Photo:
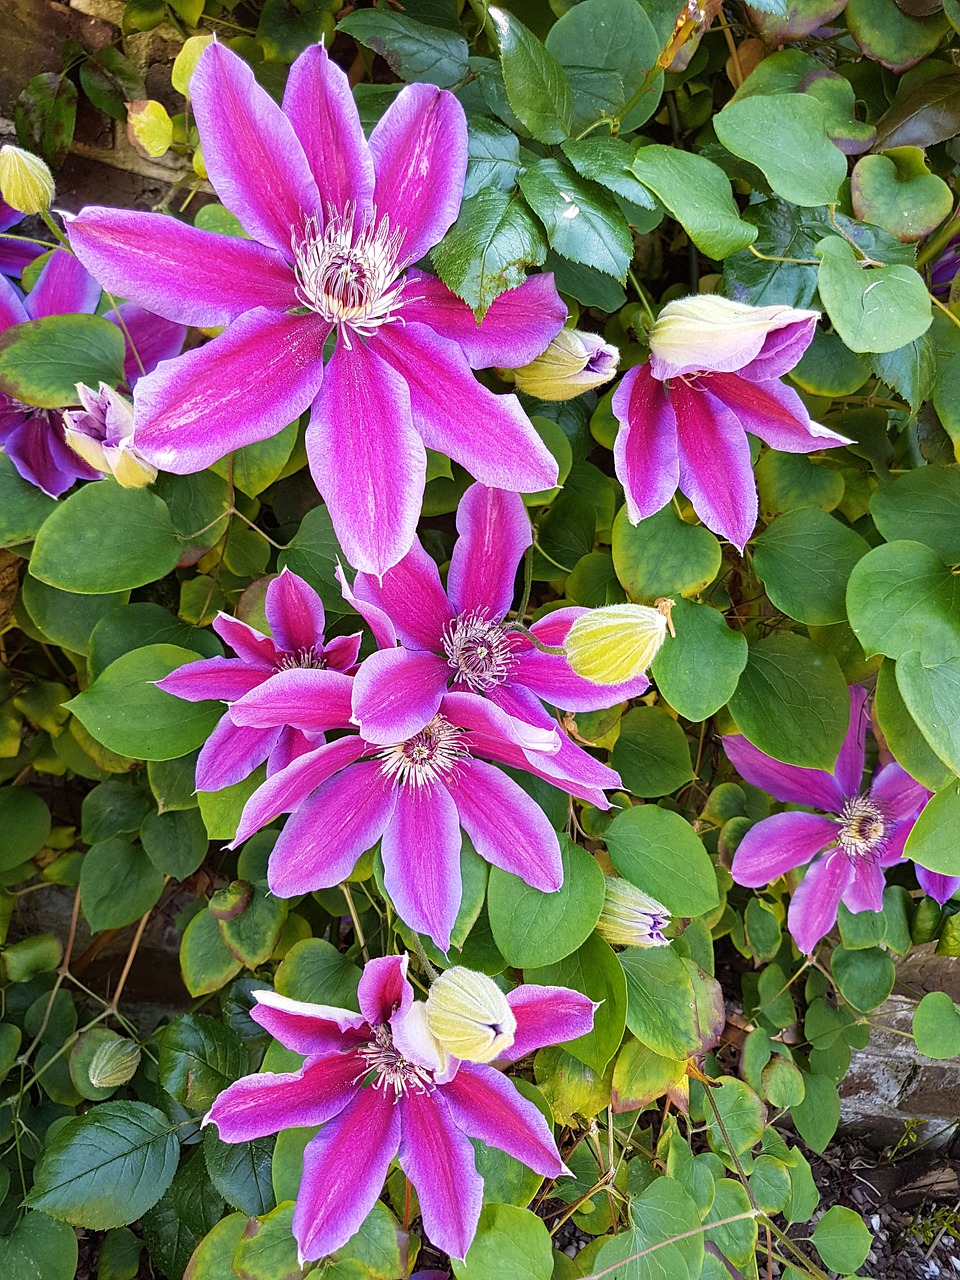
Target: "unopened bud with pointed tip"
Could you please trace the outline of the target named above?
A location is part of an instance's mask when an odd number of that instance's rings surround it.
[[[592,609],[575,620],[568,633],[564,645],[570,667],[580,676],[598,685],[615,685],[637,677],[648,668],[664,642],[668,631],[674,635],[671,616],[675,601],[661,597],[654,607],[627,603]]]
[[[502,991],[490,977],[463,967],[455,966],[441,974],[431,986],[426,1003],[427,1024],[432,1034],[447,1052],[462,1060],[482,1063],[489,1062],[512,1047],[516,1030],[516,1018]]]
[[[55,187],[53,175],[43,159],[15,145],[5,145],[0,150],[0,197],[15,210],[28,215],[46,214],[54,197]]]
[[[515,383],[520,390],[543,400],[560,401],[571,399],[610,380],[617,371],[620,353],[616,347],[606,343],[596,334],[565,327],[550,343],[546,350],[529,364],[515,370]]]
[[[157,478],[157,470],[141,456],[135,447],[133,410],[129,402],[102,381],[98,393],[81,383],[76,386],[83,409],[64,412],[64,428],[67,444],[90,465],[103,473],[112,475],[123,488],[137,488],[151,484]]]
[[[596,928],[601,937],[613,945],[648,947],[668,945],[669,941],[664,932],[671,920],[670,913],[657,901],[625,879],[617,877],[605,877],[605,893],[604,904]]]
[[[117,1087],[128,1082],[137,1071],[141,1056],[140,1046],[134,1041],[124,1038],[118,1038],[99,1046],[90,1062],[87,1072],[90,1084],[97,1088],[108,1088]]]

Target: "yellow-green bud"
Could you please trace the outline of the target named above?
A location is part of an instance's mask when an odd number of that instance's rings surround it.
[[[546,350],[529,364],[515,370],[515,383],[520,390],[543,400],[560,401],[571,399],[610,380],[616,372],[619,361],[619,350],[595,334],[565,327],[550,343]]]
[[[674,633],[670,614],[675,602],[661,597],[655,607],[633,604],[614,605],[593,609],[576,619],[567,635],[564,645],[569,665],[578,675],[599,685],[615,685],[639,676],[647,669],[664,642],[667,632]]]
[[[100,1045],[90,1062],[87,1074],[91,1085],[97,1088],[112,1088],[127,1083],[137,1071],[141,1056],[140,1046],[134,1041],[123,1038],[117,1039]]]
[[[463,967],[456,966],[442,973],[431,986],[426,1003],[427,1024],[432,1034],[445,1050],[459,1059],[481,1063],[488,1062],[507,1050],[513,1044],[516,1027],[516,1019],[502,991],[490,977]]]
[[[33,215],[46,213],[54,197],[55,187],[52,173],[43,160],[29,152],[13,145],[6,145],[0,149],[0,197],[14,209],[24,214]]]
[[[605,877],[605,893],[604,904],[596,928],[601,937],[613,945],[648,947],[668,945],[669,940],[663,932],[671,921],[670,913],[658,902],[625,879],[617,877]]]

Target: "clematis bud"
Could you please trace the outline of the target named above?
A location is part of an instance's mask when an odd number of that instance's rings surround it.
[[[663,932],[670,922],[670,913],[658,902],[625,879],[617,877],[605,877],[605,894],[604,903],[596,930],[607,942],[616,945],[650,947],[667,945],[670,941]]]
[[[442,973],[431,986],[426,1003],[427,1024],[433,1036],[451,1055],[466,1061],[487,1063],[511,1047],[514,1041],[516,1019],[503,993],[490,977],[457,965]]]
[[[119,1037],[99,1046],[90,1062],[88,1072],[89,1082],[96,1088],[111,1088],[127,1083],[137,1071],[141,1056],[140,1045],[129,1039]]]
[[[53,199],[55,190],[53,175],[43,160],[29,152],[13,145],[6,145],[0,149],[0,197],[14,209],[24,214],[43,214],[48,210]]]
[[[664,642],[668,629],[671,635],[675,634],[670,615],[675,602],[667,598],[660,598],[655,607],[633,604],[612,605],[590,610],[575,620],[565,640],[566,656],[572,671],[598,685],[615,685],[634,678],[647,669]]]
[[[91,466],[105,474],[111,474],[123,488],[145,487],[156,479],[157,469],[142,458],[134,444],[134,425],[132,405],[102,381],[98,393],[81,383],[76,384],[83,410],[67,410],[64,414],[65,437],[69,446]]]
[[[571,399],[610,380],[616,372],[619,361],[619,349],[606,343],[596,334],[564,327],[550,343],[546,350],[532,362],[515,370],[515,383],[520,390],[544,400],[561,401]]]
[[[706,369],[722,372],[741,369],[761,353],[770,335],[786,329],[785,341],[796,326],[804,330],[819,317],[819,313],[775,305],[762,307],[736,302],[715,294],[699,294],[669,302],[661,311],[649,334],[651,365],[655,377],[660,380]]]

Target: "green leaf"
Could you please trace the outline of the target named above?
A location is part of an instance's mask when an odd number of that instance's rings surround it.
[[[661,596],[692,596],[700,593],[716,576],[721,564],[720,542],[708,529],[684,523],[669,505],[636,525],[631,524],[625,506],[620,509],[613,524],[612,553],[618,578],[632,600],[652,604]]]
[[[857,352],[884,352],[894,350],[924,334],[932,322],[932,306],[925,282],[916,270],[906,265],[874,267],[863,265],[849,242],[835,235],[822,238],[814,252],[822,259],[818,274],[818,287],[823,304],[838,333],[848,347]]]
[[[924,807],[906,842],[903,856],[930,870],[949,876],[960,876],[960,849],[956,837],[960,815],[960,782],[953,780],[938,792]]]
[[[44,521],[55,508],[57,504],[55,499],[51,498],[19,475],[11,459],[5,454],[0,454],[0,546],[8,546],[34,538]]]
[[[215,792],[197,791],[198,805],[207,830],[210,840],[232,840],[235,835],[244,806],[249,798],[265,779],[265,765],[259,767],[247,779]]]
[[[904,87],[898,94],[892,106],[881,117],[877,125],[876,149],[882,149],[907,145],[927,147],[954,137],[960,130],[960,81],[954,68],[943,68],[943,73],[927,79],[913,79],[910,89]],[[946,0],[945,10],[948,14],[952,5],[956,11],[957,0]],[[931,69],[939,64],[930,63]]]
[[[625,1024],[627,1002],[625,976],[619,960],[610,946],[593,933],[576,952],[551,965],[525,971],[524,978],[528,982],[550,986],[568,986],[601,1003],[595,1014],[593,1031],[575,1040],[564,1042],[564,1050],[601,1075],[621,1043]]]
[[[938,663],[923,660],[915,649],[902,654],[896,664],[896,682],[905,704],[927,743],[939,759],[947,764],[954,773],[960,774],[960,656],[955,656]]]
[[[515,192],[486,189],[464,201],[457,221],[431,255],[434,266],[443,282],[469,305],[481,319],[498,295],[523,283],[527,267],[544,263],[547,247],[544,234],[522,198]]]
[[[641,1042],[631,1037],[626,1042],[618,1054],[613,1075],[611,1097],[615,1112],[638,1110],[681,1086],[685,1076],[685,1061],[666,1057],[657,1053]]]
[[[840,185],[847,175],[847,159],[827,134],[825,106],[818,99],[804,93],[754,95],[729,104],[712,120],[718,137],[729,151],[759,168],[775,192],[794,205],[812,207],[835,203]]]
[[[158,689],[154,683],[187,662],[197,660],[194,652],[171,645],[150,645],[126,654],[111,664],[89,688],[65,704],[96,739],[111,750],[138,759],[163,760],[177,758],[202,745],[209,736],[222,714],[221,704],[212,702],[188,703]]]
[[[221,989],[237,975],[242,967],[242,963],[230,953],[222,939],[218,921],[205,909],[197,913],[188,924],[181,944],[180,957],[181,974],[187,991],[195,998]]]
[[[949,28],[948,21],[942,12],[934,12],[927,16],[915,16],[903,10],[892,0],[848,0],[844,15],[845,23],[857,43],[868,57],[897,73],[907,70],[936,48]]]
[[[191,1111],[199,1114],[208,1111],[219,1093],[246,1071],[248,1063],[247,1053],[239,1034],[226,1024],[209,1017],[189,1014],[177,1018],[162,1029],[159,1040],[159,1085]]]
[[[139,919],[157,903],[163,888],[163,875],[154,867],[141,848],[118,836],[92,845],[83,859],[80,876],[81,907],[92,932],[123,927]]]
[[[761,456],[756,468],[760,503],[760,514],[765,523],[771,523],[777,515],[803,507],[818,507],[827,511],[835,509],[843,499],[845,486],[843,477],[839,472],[814,462],[804,455],[782,453],[768,449]]]
[[[752,243],[757,238],[757,228],[741,218],[733,198],[729,180],[720,168],[701,156],[677,148],[657,144],[640,148],[633,160],[633,173],[657,196],[686,231],[697,246],[709,257],[720,260]]]
[[[296,534],[285,550],[278,555],[278,569],[289,568],[303,578],[319,592],[329,619],[354,612],[345,604],[335,574],[337,562],[346,560],[334,533],[328,507],[321,505],[307,511]]]
[[[805,1093],[803,1100],[791,1108],[791,1116],[802,1139],[815,1151],[822,1153],[834,1135],[840,1118],[840,1100],[835,1081],[826,1075],[804,1074]]]
[[[720,1154],[742,1156],[760,1141],[765,1127],[766,1109],[757,1094],[743,1081],[725,1076],[709,1092],[710,1104],[705,1107],[707,1132],[711,1147]]]
[[[949,565],[960,563],[960,471],[951,466],[923,466],[907,472],[876,492],[870,502],[870,511],[878,530],[887,542],[904,539],[918,541],[931,548]]]
[[[658,1177],[631,1201],[632,1228],[608,1238],[595,1255],[592,1265],[596,1273],[608,1272],[610,1280],[678,1280],[702,1276],[704,1259],[703,1236],[699,1212],[694,1201],[676,1178]]]
[[[591,933],[599,917],[604,898],[604,880],[602,871],[589,853],[564,836],[560,840],[564,884],[554,893],[542,893],[515,876],[495,867],[491,868],[487,896],[489,921],[497,947],[511,966],[523,969],[554,963],[577,949]]]
[[[359,969],[326,940],[310,938],[294,944],[276,971],[275,984],[278,994],[293,999],[320,1003],[340,1008],[358,1009],[357,990],[361,974]]]
[[[398,1220],[383,1203],[378,1201],[354,1235],[342,1246],[331,1254],[329,1262],[323,1269],[324,1280],[391,1280],[406,1269],[410,1242],[408,1233],[402,1229]]]
[[[77,1271],[78,1255],[77,1237],[68,1225],[40,1212],[29,1212],[18,1220],[9,1234],[0,1237],[0,1273],[12,1280],[74,1280]],[[104,1272],[102,1262],[98,1262],[98,1274],[105,1280],[110,1280],[109,1274]]]
[[[707,1238],[717,1246],[724,1258],[745,1270],[754,1261],[757,1249],[758,1235],[758,1225],[755,1218],[739,1215],[748,1215],[752,1207],[745,1188],[741,1183],[732,1179],[718,1178],[715,1184],[715,1195],[706,1220],[708,1224],[713,1224],[707,1234]],[[720,1274],[721,1280],[726,1280],[725,1266]]]
[[[232,1269],[241,1280],[300,1280],[303,1270],[299,1263],[297,1246],[292,1234],[293,1203],[282,1204],[270,1213],[250,1220],[238,1244],[233,1260]]]
[[[833,770],[848,724],[848,701],[845,681],[836,660],[804,637],[788,633],[770,635],[750,646],[748,661],[729,707],[740,731],[755,746],[778,761],[803,767]]]
[[[120,328],[101,317],[81,314],[49,316],[10,326],[0,336],[0,391],[26,404],[47,408],[55,408],[77,404],[76,383],[82,382],[95,386],[102,380],[112,387],[123,381],[124,339]]]
[[[960,1010],[945,991],[936,991],[925,994],[914,1011],[913,1028],[917,1050],[926,1057],[936,1060],[943,1060],[960,1055]]]
[[[509,129],[495,121],[483,116],[468,120],[468,165],[463,197],[464,201],[484,190],[510,191],[513,187],[520,164],[520,151],[518,137]]]
[[[809,307],[817,288],[817,265],[813,255],[815,246],[823,236],[824,228],[819,222],[810,222],[806,211],[773,197],[748,206],[743,212],[743,221],[756,229],[755,248],[765,257],[758,257],[747,248],[728,257],[724,263],[724,279],[730,296],[757,306],[778,304],[799,308]]]
[[[934,230],[950,213],[952,206],[952,192],[943,180],[930,172],[926,165],[923,150],[918,147],[898,147],[881,154],[862,156],[855,165],[851,179],[851,195],[855,214],[859,220],[878,225],[903,242],[916,242]]]
[[[237,915],[220,921],[221,934],[229,951],[249,969],[256,969],[270,958],[279,941],[288,912],[288,903],[266,892],[264,886],[255,888],[246,907]],[[212,906],[216,906],[216,894]]]
[[[97,1280],[136,1280],[140,1267],[140,1257],[142,1250],[142,1242],[126,1227],[112,1229],[107,1233],[100,1248],[97,1259]]]
[[[92,631],[102,618],[119,606],[124,606],[129,598],[129,592],[120,592],[101,595],[82,595],[52,587],[28,574],[22,582],[23,603],[32,620],[50,641],[75,653],[87,654]]]
[[[250,497],[255,497],[281,476],[297,442],[300,422],[294,421],[271,437],[242,447],[214,463],[210,472],[226,480],[232,471],[234,485]],[[217,512],[213,511],[207,520],[198,521],[183,531],[187,532],[204,527]],[[221,495],[215,488],[213,493],[205,496],[215,504]],[[207,531],[206,537],[215,541],[222,530]],[[267,544],[251,528],[244,531],[258,539],[265,548]],[[232,531],[231,540],[236,536]]]
[[[700,1050],[702,1039],[695,1014],[695,997],[690,974],[679,955],[669,946],[644,948],[629,947],[620,953],[619,960],[624,972],[627,995],[627,1025],[637,1039],[662,1056],[677,1060],[685,1059]]]
[[[864,1263],[870,1250],[873,1238],[859,1214],[845,1206],[833,1205],[824,1215],[817,1224],[812,1237],[813,1242],[824,1264],[833,1271],[848,1275],[858,1270]]]
[[[165,502],[147,488],[123,489],[112,478],[89,484],[60,502],[39,530],[31,561],[31,573],[38,579],[60,589],[85,594],[113,593],[145,585],[165,576],[177,565],[182,547]]]
[[[562,145],[563,152],[580,176],[599,184],[633,204],[652,209],[656,206],[654,199],[633,173],[632,166],[635,150],[620,138],[593,135],[589,138],[569,140]],[[582,4],[590,4],[596,0],[583,0],[570,13],[582,12]],[[629,0],[634,12],[642,12],[633,0]]]
[[[855,1009],[861,1012],[869,1012],[883,1003],[892,991],[895,978],[895,970],[893,962],[884,950],[877,947],[848,950],[843,947],[836,947],[832,953],[830,963],[832,972],[842,996]]]
[[[756,571],[766,587],[769,600],[787,616],[807,624],[826,625],[846,620],[845,594],[847,582],[854,566],[871,548],[858,533],[817,507],[804,507],[787,513],[773,521],[757,540],[754,561]]]
[[[42,157],[52,169],[57,169],[62,164],[73,142],[76,121],[78,94],[76,87],[68,77],[54,72],[44,72],[30,79],[17,98],[14,107],[14,118],[17,140],[22,147]]]
[[[223,656],[223,647],[212,630],[191,626],[157,604],[142,601],[113,609],[98,622],[91,634],[87,653],[90,678],[95,680],[110,664],[130,651],[153,644],[170,644],[192,651],[199,657]]]
[[[684,732],[663,707],[634,707],[622,719],[618,738],[611,755],[611,764],[620,774],[625,787],[635,795],[648,798],[671,794],[693,778],[689,747]]]
[[[694,722],[703,721],[722,707],[734,693],[748,656],[747,642],[742,634],[729,626],[723,614],[710,606],[694,604],[680,597],[676,602],[671,616],[677,635],[667,639],[654,660],[650,670],[661,694],[679,714]]]
[[[909,404],[912,413],[918,413],[924,402],[930,398],[937,381],[939,372],[936,345],[930,329],[912,342],[890,352],[875,354],[872,359],[873,369],[879,379],[891,388]]]
[[[383,57],[393,72],[404,81],[429,83],[447,89],[464,78],[467,72],[468,47],[466,41],[456,33],[425,24],[403,14],[385,10],[359,10],[341,19],[337,28]]]
[[[870,375],[870,367],[867,361],[847,348],[835,333],[827,333],[818,328],[814,333],[813,340],[797,364],[789,373],[790,380],[808,394],[833,397],[852,394],[860,388]]]
[[[157,1109],[141,1102],[106,1102],[67,1122],[48,1143],[36,1170],[34,1184],[24,1203],[65,1222],[97,1231],[134,1222],[153,1206],[170,1185],[176,1169],[179,1149],[174,1125]]]
[[[539,142],[554,144],[563,141],[571,131],[574,109],[573,93],[562,66],[526,26],[506,10],[490,7],[487,11],[494,25],[500,48],[504,84],[510,105],[519,120]]]
[[[44,845],[50,833],[52,822],[49,809],[39,795],[25,787],[11,787],[0,788],[0,871],[10,870],[30,860]]]
[[[919,542],[900,540],[874,548],[852,570],[847,589],[847,608],[850,624],[868,657],[879,652],[896,659],[909,650],[918,650],[923,658],[935,658],[956,652],[960,639],[960,583],[933,550]]]
[[[879,671],[874,702],[873,712],[888,748],[896,760],[910,775],[933,791],[937,791],[949,781],[951,771],[933,750],[910,713],[898,688],[897,665],[890,659],[885,658]]]
[[[235,1273],[232,1266],[234,1255],[248,1223],[248,1215],[244,1212],[236,1212],[223,1219],[203,1238],[194,1251],[184,1273],[183,1280],[220,1280]]]
[[[613,196],[597,184],[579,176],[574,169],[562,161],[550,158],[532,158],[520,171],[518,180],[522,193],[545,228],[550,247],[566,258],[613,276],[623,283],[633,252],[633,245],[629,227]]]
[[[88,56],[80,65],[79,76],[82,88],[94,106],[116,120],[122,121],[127,119],[126,103],[140,101],[148,96],[142,75],[116,47],[107,45]]]
[[[215,1187],[231,1206],[251,1216],[267,1213],[275,1206],[271,1177],[271,1167],[274,1142],[273,1137],[256,1139],[241,1143],[227,1143],[220,1140],[214,1126],[209,1126],[204,1133],[204,1157],[207,1170]]]
[[[200,867],[208,849],[208,839],[205,826],[198,809],[192,807],[168,812],[153,812],[146,817],[140,830],[140,836],[144,851],[156,869],[164,875],[179,881],[185,880]]]
[[[606,830],[604,836],[612,864],[623,877],[661,903],[672,915],[686,917],[704,915],[719,904],[719,895],[713,865],[700,840],[689,824],[678,813],[647,803],[622,810]]]
[[[553,1273],[553,1253],[550,1237],[543,1221],[530,1211],[514,1205],[486,1205],[481,1214],[474,1241],[463,1260],[450,1259],[456,1280],[519,1280],[551,1280]]]

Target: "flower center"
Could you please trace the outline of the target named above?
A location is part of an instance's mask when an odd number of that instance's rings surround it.
[[[453,773],[459,761],[470,755],[462,731],[438,714],[433,720],[414,736],[401,743],[388,747],[377,753],[382,761],[382,769],[385,777],[394,779],[401,785],[408,784],[418,787],[429,785]]]
[[[353,1083],[364,1080],[371,1072],[375,1074],[372,1084],[375,1089],[393,1090],[395,1104],[411,1088],[422,1094],[430,1092],[434,1084],[432,1074],[428,1069],[404,1059],[394,1045],[389,1027],[383,1023],[374,1028],[374,1040],[357,1051],[366,1064],[364,1071],[354,1079]]]
[[[404,281],[397,281],[397,262],[403,232],[391,230],[388,218],[358,219],[356,208],[349,204],[343,213],[330,212],[325,226],[321,228],[319,217],[308,219],[302,235],[294,234],[292,242],[298,286],[297,297],[303,305],[338,327],[348,346],[350,330],[362,337],[370,337],[378,327],[396,320]]]
[[[325,655],[321,653],[313,646],[299,648],[292,652],[283,652],[279,655],[275,668],[277,672],[294,669],[326,669],[328,664]]]
[[[883,843],[887,828],[887,823],[880,807],[869,796],[861,795],[845,801],[840,815],[842,822],[839,839],[840,846],[852,857],[864,857],[874,854]]]
[[[477,692],[485,692],[507,680],[517,661],[513,653],[514,639],[501,625],[487,619],[482,611],[473,611],[459,615],[443,629],[443,645],[449,665],[456,673],[457,678]]]

